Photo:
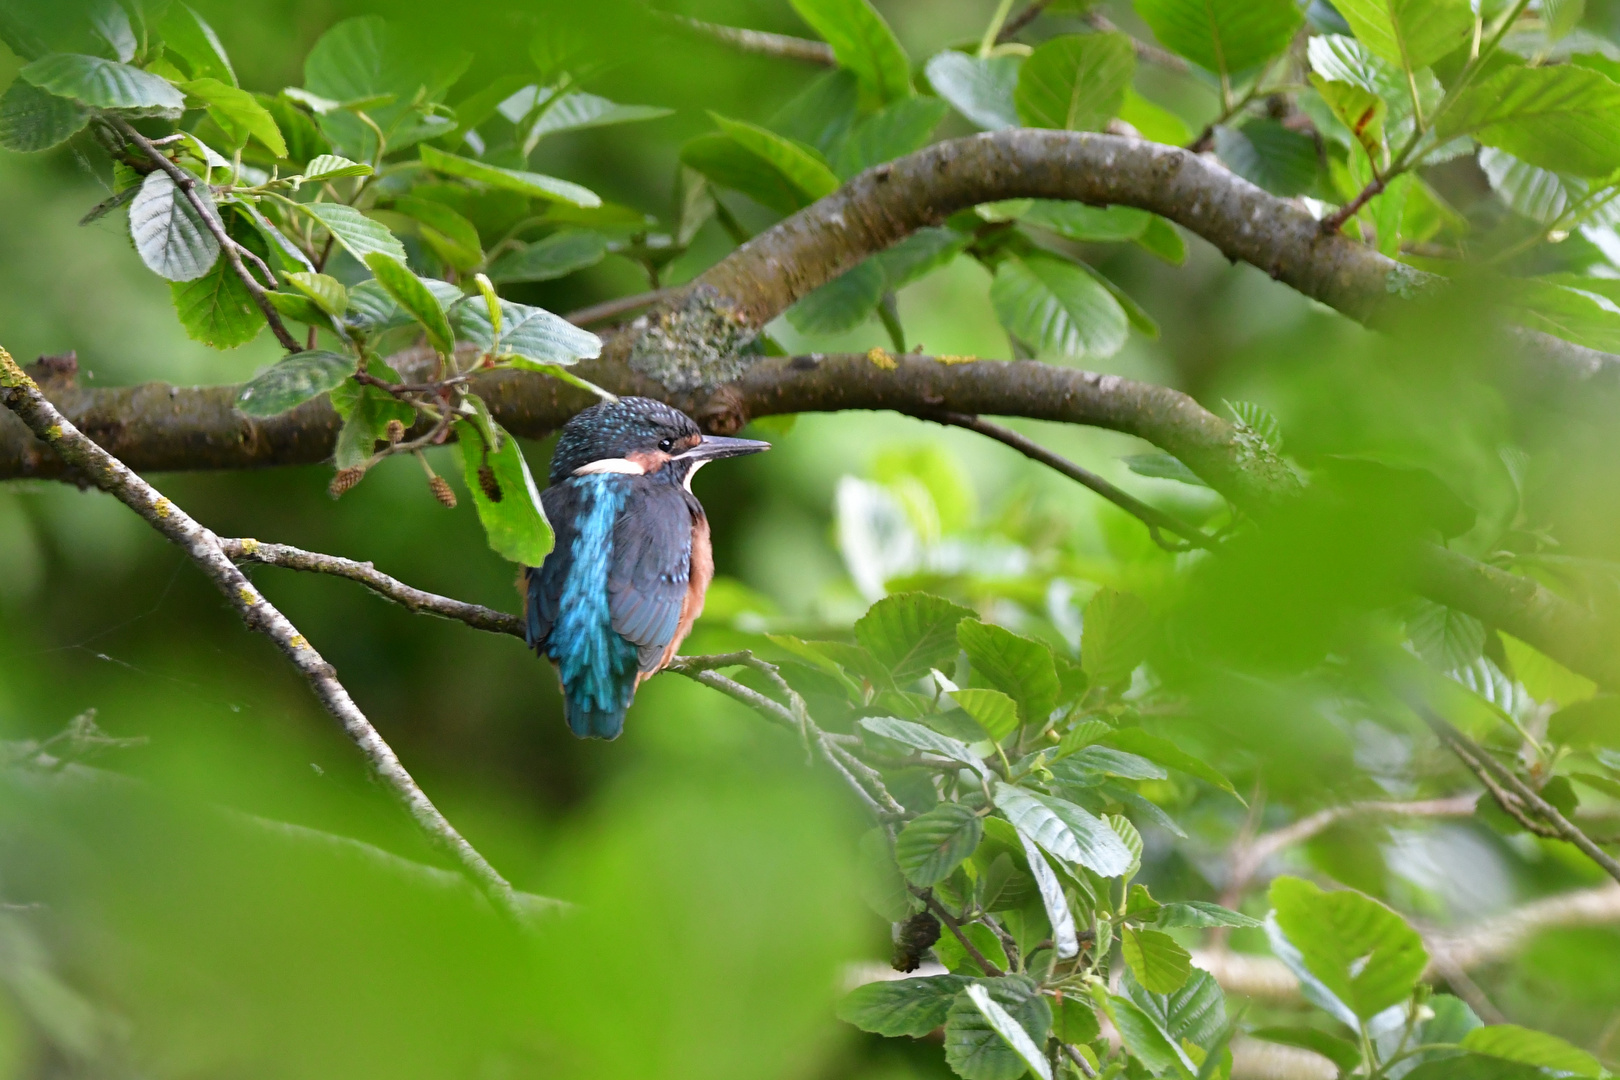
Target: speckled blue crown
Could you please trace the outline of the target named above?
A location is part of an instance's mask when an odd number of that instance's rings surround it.
[[[584,410],[571,419],[563,428],[551,461],[548,481],[555,485],[579,468],[594,461],[622,457],[634,450],[655,448],[662,439],[676,439],[700,433],[695,421],[680,411],[654,399],[633,396],[598,404]]]

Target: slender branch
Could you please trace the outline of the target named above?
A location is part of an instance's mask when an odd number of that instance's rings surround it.
[[[1158,533],[1161,529],[1182,537],[1195,547],[1207,549],[1214,547],[1213,541],[1200,530],[1138,499],[1094,473],[1048,450],[1017,432],[974,416],[958,413],[942,412],[926,418],[977,432],[1004,444],[1074,480],[1143,521],[1148,527],[1156,542],[1167,547]]]
[[[672,13],[658,12],[667,20],[683,28],[714,39],[745,52],[806,62],[829,67],[836,65],[836,59],[830,46],[823,42],[770,32],[724,26]]]
[[[277,311],[268,299],[264,288],[243,265],[240,254],[243,249],[229,235],[215,210],[205,202],[196,191],[197,179],[168,158],[149,140],[122,118],[110,117],[110,122],[123,137],[140,148],[152,162],[165,171],[181,191],[220,246],[221,253],[263,314],[276,338],[290,352],[303,351],[303,347],[288,330]]]
[[[251,539],[220,539],[219,544],[228,557],[238,563],[246,562],[338,576],[363,584],[378,594],[403,606],[413,612],[432,614],[462,622],[476,629],[524,638],[524,626],[519,617],[482,606],[434,594],[412,587],[376,570],[372,564],[303,550],[283,544],[264,543]]]
[[[632,311],[663,302],[680,292],[679,288],[665,288],[613,299],[567,313],[564,317],[567,321],[582,327],[609,320]]]
[[[1620,862],[1601,849],[1586,833],[1563,816],[1561,812],[1461,732],[1426,706],[1418,704],[1415,709],[1446,745],[1472,768],[1477,765],[1492,776],[1499,787],[1512,794],[1522,805],[1554,829],[1560,839],[1570,842],[1595,862],[1616,881],[1620,883]],[[1505,801],[1503,807],[1513,812]]]
[[[1321,230],[1324,235],[1337,235],[1345,223],[1365,206],[1370,200],[1383,192],[1389,177],[1375,176],[1354,198],[1321,222]]]
[[[1189,65],[1182,57],[1152,44],[1132,37],[1132,44],[1138,59],[1161,66],[1173,71],[1184,72],[1189,71]],[[1100,33],[1120,32],[1120,28],[1100,12],[1091,12],[1086,14],[1085,21]]]
[[[1345,820],[1361,817],[1467,817],[1475,812],[1478,796],[1462,795],[1448,798],[1405,802],[1395,801],[1361,801],[1324,809],[1248,841],[1235,844],[1230,855],[1231,868],[1224,894],[1230,898],[1239,896],[1268,860],[1287,848],[1306,841]]]
[[[355,704],[333,670],[297,629],[259,592],[230,559],[215,536],[79,430],[53,406],[4,349],[0,347],[0,401],[93,484],[130,507],[171,542],[183,549],[226,597],[247,625],[269,637],[308,681],[325,708],[341,724],[390,791],[434,844],[451,856],[498,910],[519,921],[524,914],[510,884],[459,834],[415,782],[388,745]]]
[[[994,43],[999,44],[1009,41],[1038,17],[1050,4],[1052,0],[1033,0],[1016,15],[1005,21],[994,36]]]
[[[925,904],[951,931],[970,958],[990,977],[1001,977],[1006,974],[1000,967],[988,959],[965,934],[960,923],[934,895],[932,889],[918,889],[912,886],[911,891],[922,900]]]
[[[1088,1080],[1092,1080],[1097,1076],[1096,1072],[1074,1046],[1066,1043],[1061,1043],[1060,1048],[1063,1054],[1071,1060]]]

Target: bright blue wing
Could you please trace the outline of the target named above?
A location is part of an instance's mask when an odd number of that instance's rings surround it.
[[[663,653],[677,632],[689,585],[694,514],[685,490],[666,483],[638,478],[631,486],[615,527],[613,556],[608,578],[609,605],[613,630],[638,647],[641,671],[655,670]]]

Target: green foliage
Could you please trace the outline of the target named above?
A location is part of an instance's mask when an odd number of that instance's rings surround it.
[[[138,253],[149,269],[168,280],[178,282],[193,281],[206,275],[220,257],[219,243],[202,215],[166,172],[158,170],[148,173],[130,206],[129,214],[131,235]],[[211,216],[218,216],[207,191],[200,187],[195,191]]]
[[[1442,140],[1469,134],[1486,145],[1500,148],[1527,162],[1553,171],[1591,177],[1607,175],[1620,168],[1620,85],[1590,69],[1562,66],[1536,68],[1508,67],[1460,92],[1452,108],[1437,120],[1436,133]]]
[[[1019,72],[1015,99],[1018,113],[1026,126],[1078,130],[1099,130],[1119,112],[1135,68],[1135,52],[1129,39],[1121,33],[1063,36],[1044,43],[1025,60]]]
[[[944,51],[928,60],[925,71],[933,90],[968,120],[986,130],[998,130],[1021,125],[1015,95],[1019,80],[1022,60],[1016,56],[978,57],[955,51]]]
[[[1050,649],[1039,642],[1012,633],[1004,628],[974,620],[964,619],[955,625],[957,641],[972,663],[975,674],[1017,701],[1022,723],[1040,726],[1056,706],[1060,688]]]
[[[1247,71],[1283,52],[1302,22],[1300,8],[1290,0],[1135,0],[1136,10],[1163,45],[1197,64],[1224,77]]]
[[[890,103],[913,95],[909,59],[883,17],[865,0],[792,0],[795,11],[831,46],[839,64],[857,75],[864,93],[883,103]]]
[[[19,78],[0,97],[0,147],[19,152],[35,152],[49,149],[72,137],[88,123],[89,113],[72,98],[60,97]]]
[[[900,868],[911,883],[920,887],[933,886],[954,871],[976,848],[982,835],[982,822],[974,811],[959,803],[945,802],[907,823],[895,840],[895,858]]]
[[[188,281],[175,281],[170,284],[171,297],[178,318],[188,337],[216,349],[230,349],[246,344],[258,335],[264,327],[263,317],[242,280],[225,259],[217,259],[212,269],[199,278]]]
[[[275,158],[287,158],[288,147],[272,115],[252,94],[212,77],[200,77],[181,84],[187,96],[202,102],[213,117],[232,136],[235,147],[245,144],[249,136],[256,138]]]
[[[147,113],[157,112],[178,114],[184,105],[184,95],[165,79],[135,67],[94,56],[58,53],[43,57],[24,67],[20,73],[22,79],[58,97],[71,99],[89,107]]]
[[[972,983],[958,994],[948,1012],[945,1028],[945,1054],[947,1063],[963,1080],[1018,1080],[1033,1063],[1025,1055],[1044,1042],[1051,1025],[1051,1008],[1037,992],[1032,979],[1014,975]],[[1033,1054],[1036,1062],[1042,1061],[1038,1050]]]
[[[888,669],[897,685],[912,682],[924,676],[932,669],[949,666],[957,653],[957,624],[973,615],[971,611],[941,598],[923,593],[903,593],[887,597],[872,606],[854,625],[856,640],[875,658]]]
[[[1461,1041],[1461,1047],[1476,1053],[1548,1069],[1561,1074],[1595,1078],[1605,1075],[1605,1071],[1596,1058],[1553,1035],[1511,1024],[1498,1024],[1472,1029]]]
[[[511,169],[444,152],[427,143],[420,147],[420,158],[425,166],[442,174],[469,180],[519,194],[585,208],[602,206],[600,197],[582,186],[557,178],[523,170]]]
[[[504,558],[524,566],[539,566],[553,546],[553,534],[540,503],[539,493],[517,441],[497,426],[457,420],[455,428],[465,483],[472,496],[491,549]],[[479,476],[482,469],[490,470],[486,477]]]
[[[1377,55],[1408,70],[1429,66],[1458,47],[1472,33],[1473,13],[1467,0],[1343,0],[1338,9],[1359,39]]]
[[[887,1036],[923,1037],[944,1024],[953,1002],[968,983],[967,979],[952,975],[936,976],[870,983],[853,990],[840,1001],[837,1012],[840,1018],[864,1030]]]
[[[281,414],[304,402],[336,388],[354,374],[355,364],[350,358],[328,351],[311,350],[293,354],[266,369],[245,384],[236,399],[236,409],[248,416],[269,417]]]
[[[1112,294],[1083,269],[1068,260],[1043,253],[1009,257],[997,267],[990,297],[999,319],[1013,337],[1029,344],[1038,352],[1072,360],[1110,357],[1124,345],[1128,330],[1128,317]]]
[[[553,280],[594,265],[607,255],[606,242],[598,232],[582,229],[567,229],[503,254],[490,265],[488,273],[491,280],[499,284]]]
[[[1282,877],[1272,884],[1271,895],[1278,925],[1301,954],[1305,965],[1324,987],[1363,1021],[1408,997],[1429,960],[1419,935],[1396,914],[1373,900],[1350,891],[1326,892],[1301,879]]]
[[[1186,983],[1191,971],[1191,956],[1169,935],[1159,931],[1135,929],[1127,926],[1121,930],[1122,954],[1137,982],[1148,992],[1154,994],[1169,994],[1179,989]]]

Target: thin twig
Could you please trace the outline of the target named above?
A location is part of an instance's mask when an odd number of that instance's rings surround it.
[[[661,302],[679,292],[680,288],[667,288],[616,298],[567,313],[564,317],[569,322],[581,327],[604,321],[629,312]]]
[[[462,622],[476,629],[524,638],[524,628],[522,618],[482,606],[430,593],[407,585],[375,569],[373,564],[251,539],[220,539],[220,545],[228,557],[237,563],[248,562],[296,570],[329,574],[355,581],[414,612],[423,612]]]
[[[1333,214],[1321,221],[1320,228],[1324,235],[1336,235],[1345,223],[1373,198],[1382,193],[1386,185],[1387,177],[1377,176],[1370,182],[1350,201]]]
[[[1166,546],[1156,531],[1162,529],[1181,537],[1196,547],[1210,550],[1215,546],[1213,541],[1203,532],[1136,498],[1094,473],[1048,450],[1024,436],[1012,430],[971,415],[951,412],[925,414],[938,422],[971,430],[1001,442],[1069,477],[1140,519],[1148,526],[1161,546]]]
[[[1476,763],[1493,776],[1498,785],[1516,797],[1528,811],[1533,812],[1556,831],[1559,838],[1570,842],[1595,862],[1616,881],[1620,883],[1620,862],[1602,850],[1590,836],[1563,816],[1561,812],[1461,732],[1425,705],[1417,704],[1416,710],[1449,748],[1473,768]],[[1503,802],[1503,809],[1513,812],[1507,803]]]
[[[836,65],[836,59],[830,46],[823,42],[770,32],[724,26],[672,13],[658,12],[666,19],[683,28],[717,40],[745,52],[802,61],[829,67]]]
[[[1285,849],[1308,840],[1341,821],[1356,817],[1466,817],[1476,812],[1477,795],[1462,795],[1448,798],[1416,801],[1364,801],[1323,809],[1280,828],[1263,834],[1249,841],[1235,844],[1231,858],[1231,871],[1225,893],[1228,897],[1242,892],[1268,859]]]
[[[1095,1078],[1097,1073],[1073,1045],[1061,1042],[1060,1049],[1081,1071],[1086,1078]]]
[[[160,168],[167,173],[195,210],[220,246],[222,254],[264,315],[277,340],[290,352],[303,352],[303,347],[287,329],[279,313],[268,299],[264,288],[242,263],[240,252],[245,250],[230,237],[221,219],[196,191],[197,179],[168,158],[149,140],[122,118],[110,117],[110,121],[123,137],[138,147]]]
[[[375,772],[434,844],[449,854],[499,911],[519,922],[525,915],[512,887],[450,823],[415,782],[395,754],[355,704],[333,670],[300,632],[261,594],[230,559],[217,537],[81,432],[58,411],[4,349],[0,347],[0,401],[94,485],[123,502],[188,555],[225,595],[247,625],[267,635],[308,681],[317,696],[363,753]]]
[[[1019,32],[1036,19],[1051,2],[1051,0],[1034,0],[1016,15],[1011,17],[1001,26],[994,39],[995,44],[1001,44],[1011,40]]]
[[[1132,37],[1131,41],[1138,59],[1161,66],[1173,71],[1184,72],[1189,71],[1189,65],[1182,57],[1152,44]],[[1120,32],[1120,28],[1100,12],[1090,12],[1085,17],[1085,21],[1098,31],[1103,33]],[[1027,8],[1020,16],[1029,13]],[[1018,20],[1009,21],[1009,25]]]
[[[928,907],[951,931],[971,959],[990,977],[1001,977],[1006,974],[1000,967],[989,960],[965,934],[960,923],[938,900],[930,889],[918,889],[913,887],[911,891],[922,900]]]

